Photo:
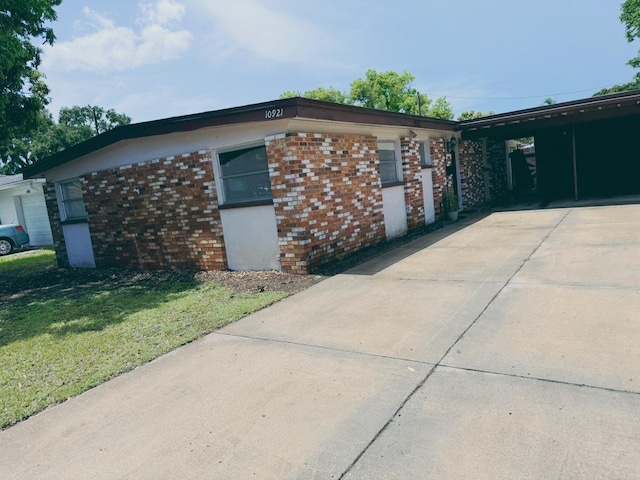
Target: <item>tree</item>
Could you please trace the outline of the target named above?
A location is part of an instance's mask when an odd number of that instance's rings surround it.
[[[53,44],[55,37],[52,29],[44,25],[49,21],[54,21],[57,17],[54,7],[58,6],[62,0],[0,0],[0,145],[5,145],[10,139],[22,136],[31,129],[37,127],[42,120],[41,114],[48,101],[47,97],[49,90],[43,80],[43,76],[38,70],[41,60],[41,50],[30,42],[40,39],[49,44]]]
[[[637,74],[634,80],[630,82],[620,85],[615,85],[611,87],[602,89],[594,94],[593,96],[599,96],[628,91],[633,90],[640,89],[640,74]]]
[[[631,43],[640,37],[640,0],[626,0],[621,7],[620,21],[624,24],[626,37],[628,42]],[[640,51],[639,54],[627,63],[634,68],[640,68]]]
[[[280,99],[296,97],[300,97],[329,102],[347,104],[351,103],[345,93],[332,87],[327,88],[319,87],[318,88],[301,93],[298,91],[285,91],[280,95]]]
[[[392,71],[382,72],[371,69],[366,71],[364,79],[356,79],[351,84],[350,97],[355,104],[365,107],[411,114],[418,114],[418,100],[420,104],[420,110],[427,112],[432,101],[424,94],[420,94],[411,86],[415,77],[406,71],[401,74]]]
[[[88,126],[92,129],[95,135],[100,134],[117,126],[127,125],[131,123],[131,118],[125,114],[119,113],[112,109],[106,110],[98,106],[87,105],[83,107],[75,106],[61,109],[59,115],[59,123],[70,127],[79,128]]]
[[[621,7],[620,21],[625,25],[625,33],[627,41],[631,43],[640,38],[640,0],[626,0]],[[633,81],[620,85],[615,85],[611,87],[602,89],[594,94],[594,97],[604,95],[632,90],[640,89],[640,72],[634,76]],[[640,68],[640,50],[637,55],[626,63],[634,68]]]
[[[433,105],[427,112],[428,116],[442,119],[451,120],[454,118],[454,114],[452,108],[450,104],[446,99],[446,97],[439,97],[433,104]]]
[[[322,87],[302,93],[295,91],[287,91],[280,95],[280,98],[287,98],[297,96],[345,104],[353,104],[365,107],[403,113],[428,116],[445,119],[453,119],[453,113],[450,105],[444,96],[434,102],[427,95],[420,93],[411,85],[415,77],[406,71],[401,74],[391,71],[381,72],[371,69],[365,73],[365,77],[354,80],[351,84],[351,88],[348,94],[332,87],[326,90]]]
[[[104,111],[101,107],[79,107],[61,108],[58,124],[54,121],[50,113],[44,109],[39,112],[36,118],[36,125],[27,133],[15,137],[0,145],[0,174],[11,174],[16,173],[25,167],[33,164],[40,160],[88,139],[102,132],[120,125],[130,124],[131,119],[127,115],[118,113],[113,110]],[[83,117],[82,112],[95,112],[89,122]]]
[[[495,112],[491,111],[485,113],[478,111],[477,112],[473,110],[470,110],[463,112],[458,116],[457,120],[460,121],[470,120],[492,115],[495,115]]]
[[[542,106],[544,106],[553,105],[557,103],[556,100],[550,97],[549,97],[545,99],[541,105]]]

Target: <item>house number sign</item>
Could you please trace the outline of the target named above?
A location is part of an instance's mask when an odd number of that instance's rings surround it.
[[[284,109],[282,108],[277,109],[266,110],[265,113],[265,118],[268,119],[283,117],[284,113]]]

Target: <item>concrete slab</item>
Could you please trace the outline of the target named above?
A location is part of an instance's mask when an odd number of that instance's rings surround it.
[[[593,478],[640,478],[640,350],[636,344],[640,334],[640,242],[636,242],[640,206],[506,212],[462,221],[325,282],[0,433],[0,478],[305,478],[339,478],[351,465],[350,478]],[[443,363],[412,396],[415,387],[451,347]],[[398,415],[378,437],[396,411]]]
[[[150,479],[200,478],[325,479],[339,476],[393,414],[398,406],[432,368],[423,364],[213,334],[0,433],[0,477],[10,479],[119,479],[123,478]]]
[[[549,227],[507,227],[485,226],[481,224],[470,226],[443,239],[433,244],[431,248],[448,247],[483,247],[500,245],[505,247],[528,246],[536,246],[540,244],[552,229]]]
[[[560,226],[556,228],[546,241],[547,244],[561,244],[570,246],[583,245],[640,245],[640,222],[636,223],[590,223],[583,225]]]
[[[522,245],[524,246],[458,247],[429,248],[418,252],[378,272],[376,276],[386,278],[405,278],[446,281],[499,282],[506,282],[521,266],[536,247],[532,245]],[[375,267],[376,258],[361,268],[352,270],[353,273],[360,273],[371,267],[378,271]]]
[[[488,374],[467,372],[439,367],[422,388],[411,398],[386,430],[377,439],[345,478],[350,479],[415,479],[426,478],[434,480],[473,479],[584,479],[601,480],[639,478],[640,459],[640,395],[630,394]]]
[[[458,337],[477,317],[503,285],[494,283],[438,282],[364,277],[349,275],[341,275],[325,281],[297,295],[225,328],[220,332],[225,333],[327,347],[334,349],[429,362],[437,362]]]
[[[569,226],[599,223],[636,223],[640,222],[640,205],[616,205],[614,206],[586,207],[582,208],[574,208],[570,209],[568,214],[564,220],[563,225]]]
[[[497,212],[493,213],[475,225],[487,227],[489,226],[498,227],[554,227],[564,218],[567,213],[567,209],[550,209],[546,210],[526,210]]]
[[[511,282],[515,283],[572,285],[590,285],[633,288],[640,288],[640,245],[581,245],[543,244],[515,276]]]
[[[534,377],[636,392],[640,393],[640,350],[637,345],[640,334],[640,290],[580,287],[536,286],[508,285],[442,362],[446,365],[509,374]]]

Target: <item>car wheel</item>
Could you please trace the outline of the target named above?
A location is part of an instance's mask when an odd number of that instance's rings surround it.
[[[9,240],[5,239],[0,239],[0,256],[5,255],[6,255],[12,252],[13,248],[13,244]]]

